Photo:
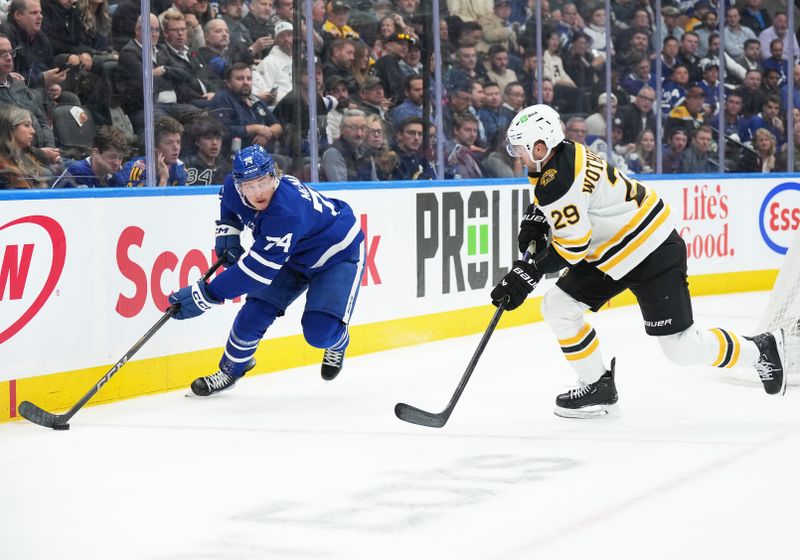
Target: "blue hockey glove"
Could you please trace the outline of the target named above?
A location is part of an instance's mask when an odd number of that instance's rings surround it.
[[[520,224],[520,230],[518,236],[518,246],[521,253],[524,253],[529,247],[530,243],[535,243],[535,249],[530,252],[536,254],[546,248],[550,229],[549,225],[543,212],[534,204],[530,204],[527,209]]]
[[[169,303],[178,306],[172,317],[179,320],[192,318],[200,315],[211,308],[212,305],[218,305],[222,303],[208,293],[208,289],[207,284],[203,281],[184,287],[169,296]]]
[[[241,230],[234,226],[222,220],[216,222],[216,237],[215,252],[218,258],[224,258],[224,266],[227,268],[234,265],[244,255],[244,250],[241,244],[240,239]]]
[[[501,301],[505,302],[505,309],[510,311],[515,309],[521,305],[536,286],[543,275],[536,267],[533,263],[518,260],[513,263],[512,269],[491,292],[492,303],[498,307]]]

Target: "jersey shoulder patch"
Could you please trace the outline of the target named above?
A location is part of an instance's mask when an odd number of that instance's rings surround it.
[[[535,188],[535,195],[540,205],[545,206],[551,204],[564,196],[571,188],[575,178],[576,146],[571,142],[563,142],[555,156],[545,166]]]

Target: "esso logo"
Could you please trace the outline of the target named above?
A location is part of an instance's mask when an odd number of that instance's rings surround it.
[[[61,276],[66,258],[66,236],[60,224],[52,218],[40,215],[30,215],[0,225],[0,305],[3,311],[0,315],[0,344],[8,340],[26,326],[39,312],[51,296]]]
[[[760,232],[766,244],[774,251],[780,254],[786,254],[792,239],[797,233],[800,228],[800,183],[788,182],[779,185],[772,189],[766,196],[761,206],[759,220]]]

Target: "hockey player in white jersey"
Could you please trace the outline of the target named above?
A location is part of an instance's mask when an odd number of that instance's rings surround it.
[[[578,375],[580,385],[557,397],[555,413],[563,417],[586,418],[614,413],[618,397],[614,379],[615,358],[607,371],[596,332],[584,319],[585,310],[598,311],[609,299],[629,288],[637,298],[647,334],[656,337],[665,355],[678,366],[702,364],[723,368],[738,366],[754,367],[767,394],[784,394],[786,386],[783,364],[783,330],[744,337],[724,328],[701,329],[694,325],[687,276],[687,246],[675,229],[670,207],[651,189],[629,177],[580,144],[565,140],[559,113],[547,105],[534,105],[519,111],[506,132],[509,153],[522,159],[529,169],[529,180],[534,189],[534,203],[528,209],[520,227],[519,242],[520,252],[534,246],[532,261],[514,261],[512,269],[490,293],[494,304],[512,310],[521,305],[545,273],[566,269],[554,287],[543,296],[542,315],[557,337],[565,357]]]
[[[220,216],[216,231],[216,254],[225,259],[226,270],[208,283],[202,281],[183,288],[169,297],[169,303],[180,305],[173,318],[185,319],[197,316],[225,300],[248,294],[234,322],[217,373],[195,379],[190,389],[198,396],[207,396],[232,387],[255,363],[253,358],[260,340],[276,318],[282,316],[289,305],[307,290],[306,302],[301,322],[306,341],[313,346],[325,349],[320,375],[327,380],[333,380],[341,370],[349,341],[348,324],[354,308],[363,274],[364,254],[364,237],[360,224],[349,205],[342,201],[324,196],[293,177],[279,174],[272,158],[262,147],[255,145],[243,149],[234,156],[232,173],[228,175],[220,193]],[[246,227],[252,228],[254,243],[246,254],[240,243],[240,233]]]

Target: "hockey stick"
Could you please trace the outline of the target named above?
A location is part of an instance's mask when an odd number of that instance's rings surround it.
[[[431,413],[405,403],[397,403],[395,407],[395,414],[401,420],[407,422],[429,427],[441,428],[445,425],[460,397],[495,329],[505,309],[506,301],[501,301],[481,339],[457,387],[445,409],[438,413]],[[527,250],[521,259],[527,262],[531,259],[531,252]]]
[[[429,427],[441,428],[446,424],[472,373],[505,309],[505,302],[501,301],[461,379],[449,402],[443,411],[438,413],[428,412],[404,403],[397,403],[395,407],[395,414],[401,420],[407,422]]]
[[[116,363],[73,407],[63,414],[53,414],[28,401],[24,401],[18,406],[18,411],[21,416],[33,423],[56,430],[69,430],[68,422],[139,350],[176,312],[177,307],[173,305],[169,307],[163,315]],[[201,281],[205,281],[225,262],[220,257],[204,275]]]

